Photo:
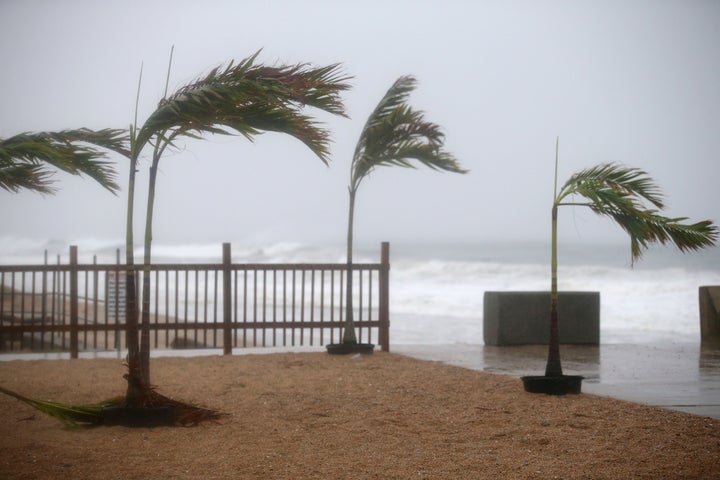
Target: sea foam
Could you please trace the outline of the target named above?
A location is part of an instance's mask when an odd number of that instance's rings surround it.
[[[391,343],[482,343],[483,296],[485,291],[547,291],[550,286],[550,270],[546,246],[535,244],[467,244],[462,246],[437,244],[416,245],[399,243],[391,246],[390,297]],[[558,279],[560,290],[599,291],[601,296],[601,343],[639,343],[699,339],[698,287],[705,285],[720,285],[720,250],[715,248],[702,252],[684,255],[665,249],[650,254],[631,268],[625,248],[614,246],[598,246],[591,248],[567,248],[559,266]],[[318,246],[290,242],[262,245],[250,245],[239,242],[232,244],[233,263],[344,263],[344,245]],[[57,240],[20,239],[0,236],[0,263],[5,264],[42,264],[48,251],[48,263],[67,262],[68,242]],[[168,263],[220,263],[223,248],[219,242],[182,245],[157,244],[153,248],[153,261]],[[118,257],[123,261],[122,240],[77,239],[81,262],[115,263]],[[379,262],[379,244],[377,248],[358,248],[355,255],[356,262]],[[139,262],[142,257],[142,247],[135,247]]]

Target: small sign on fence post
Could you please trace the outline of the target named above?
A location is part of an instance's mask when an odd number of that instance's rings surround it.
[[[106,313],[106,317],[109,323],[113,322],[117,324],[121,323],[125,323],[126,317],[126,271],[107,271]]]

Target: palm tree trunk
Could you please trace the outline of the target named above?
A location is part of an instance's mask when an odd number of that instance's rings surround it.
[[[548,357],[545,376],[563,376],[559,348],[558,315],[558,308],[557,261],[557,205],[554,205],[552,211],[552,227],[551,250],[551,299],[550,322],[550,333]]]
[[[140,358],[138,327],[137,291],[134,263],[134,249],[133,222],[135,181],[137,165],[137,161],[131,159],[128,186],[128,197],[126,233],[126,342],[128,350],[128,369],[130,374],[138,371]],[[138,388],[137,382],[130,381],[128,376],[128,384],[126,392],[126,403],[130,406],[140,406],[142,393]]]
[[[353,271],[352,267],[353,263],[353,231],[354,215],[355,195],[356,191],[351,188],[349,191],[349,211],[347,237],[347,251],[346,296],[346,312],[345,325],[343,337],[343,343],[357,343],[354,325],[353,310]]]
[[[150,337],[149,333],[150,317],[151,266],[152,229],[156,180],[159,158],[156,156],[150,169],[145,231],[144,244],[143,281],[143,290],[142,295],[140,353],[140,368],[139,370],[141,383],[145,385],[150,385]]]

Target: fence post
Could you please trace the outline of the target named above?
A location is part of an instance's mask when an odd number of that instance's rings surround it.
[[[231,290],[231,247],[231,243],[222,243],[223,251],[223,355],[232,355],[232,333],[231,329],[232,319],[232,307],[231,303],[232,299]]]
[[[43,270],[42,274],[42,278],[41,313],[41,317],[43,321],[47,321],[47,271]],[[48,253],[47,248],[44,252],[44,265],[47,266],[48,264]],[[44,331],[41,335],[41,344],[44,339]]]
[[[78,359],[78,272],[78,255],[77,246],[70,246],[70,263],[69,267],[70,283],[70,353],[72,359]]]
[[[389,242],[381,242],[381,263],[379,273],[379,324],[380,322],[378,337],[382,351],[389,352],[389,327],[390,323],[389,318],[389,271],[390,267],[389,258]]]

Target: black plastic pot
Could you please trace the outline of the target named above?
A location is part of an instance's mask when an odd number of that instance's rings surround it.
[[[341,343],[337,344],[330,344],[326,345],[327,352],[330,354],[350,354],[354,353],[367,354],[372,354],[374,350],[374,344],[364,343]]]
[[[173,406],[144,407],[138,408],[119,406],[107,406],[103,408],[103,421],[104,425],[111,426],[117,425],[131,427],[147,427],[170,426],[175,423],[174,412]]]
[[[525,391],[532,393],[542,393],[552,395],[579,394],[581,391],[582,376],[568,375],[560,376],[525,376],[521,378],[523,382]]]

